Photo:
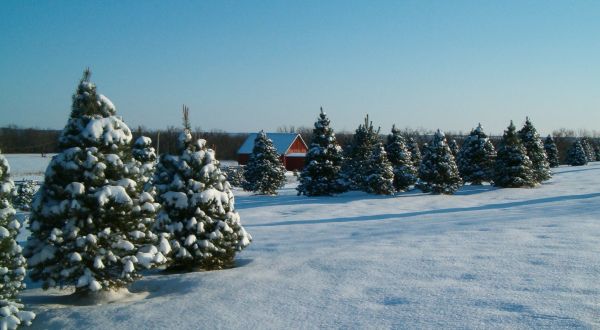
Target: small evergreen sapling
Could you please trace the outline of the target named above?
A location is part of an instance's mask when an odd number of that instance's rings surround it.
[[[576,139],[573,143],[567,152],[566,163],[572,166],[582,166],[587,164],[588,160],[585,149],[582,144],[580,139]]]
[[[299,177],[298,194],[303,194],[309,196],[331,195],[343,192],[345,187],[342,182],[341,175],[341,168],[343,160],[342,148],[338,145],[334,131],[330,126],[330,122],[322,108],[317,122],[316,120],[312,134],[312,140],[310,148],[306,156],[305,165]]]
[[[410,153],[407,148],[405,138],[401,135],[399,130],[394,125],[390,135],[388,135],[386,148],[387,156],[393,167],[394,181],[394,188],[398,191],[405,191],[417,181],[417,170],[414,165]]]
[[[19,222],[15,217],[15,211],[11,204],[11,195],[14,188],[14,184],[10,177],[10,169],[8,163],[2,154],[0,154],[0,276],[0,319],[0,329],[15,329],[20,325],[30,325],[32,320],[35,318],[35,313],[21,310],[24,306],[20,302],[17,296],[19,292],[25,288],[24,279],[26,270],[26,261],[22,254],[22,250],[16,241],[20,226]]]
[[[257,135],[254,142],[254,146],[248,162],[244,169],[244,177],[245,181],[243,185],[244,190],[269,195],[276,195],[279,188],[283,187],[286,181],[285,175],[286,171],[280,160],[279,156],[272,142],[262,130]]]
[[[457,165],[445,137],[444,133],[438,129],[431,142],[422,148],[424,152],[419,171],[419,178],[416,187],[425,192],[431,192],[435,194],[454,194],[462,184]]]
[[[551,177],[551,173],[550,168],[544,148],[543,143],[537,131],[527,116],[524,126],[519,132],[519,136],[530,160],[532,164],[532,169],[534,174],[534,178],[536,182],[540,183],[547,180]]]
[[[512,120],[504,134],[497,151],[497,155],[494,170],[494,186],[515,188],[522,187],[533,187],[537,183],[532,168],[532,164],[522,143],[517,133]]]
[[[34,196],[38,189],[38,186],[36,182],[32,180],[27,180],[18,185],[14,199],[14,206],[18,209],[25,211],[29,211]]]
[[[544,142],[544,147],[550,167],[553,168],[557,167],[560,165],[559,160],[559,156],[557,147],[555,142],[551,135],[548,135]]]
[[[461,176],[464,182],[469,182],[473,185],[479,185],[483,182],[491,182],[493,178],[493,168],[496,155],[495,149],[489,138],[484,132],[480,123],[477,128],[472,130],[470,134],[463,143],[457,158],[457,165]]]
[[[383,146],[381,142],[379,142],[372,153],[367,166],[368,170],[366,180],[366,192],[375,194],[388,195],[392,195],[395,191],[393,183],[394,179],[393,167],[389,161]]]

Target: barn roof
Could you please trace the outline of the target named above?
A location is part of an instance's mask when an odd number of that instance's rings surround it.
[[[304,142],[299,134],[295,133],[266,133],[267,137],[272,140],[274,146],[279,154],[285,154],[292,144],[297,137],[301,139]],[[258,133],[251,133],[247,138],[238,151],[238,154],[251,154],[254,146],[254,141]]]

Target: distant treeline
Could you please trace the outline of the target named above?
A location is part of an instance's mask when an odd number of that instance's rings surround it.
[[[0,150],[4,153],[58,153],[58,138],[61,131],[57,130],[18,127],[13,124],[6,127],[0,127]],[[237,151],[249,134],[245,133],[232,133],[221,131],[204,131],[196,128],[193,133],[195,137],[205,139],[209,147],[215,150],[220,160],[237,160]],[[179,127],[169,127],[164,130],[153,130],[139,127],[133,130],[134,139],[142,135],[150,137],[159,153],[173,153],[176,149],[177,137],[181,130]],[[563,164],[568,149],[577,136],[581,137],[585,136],[595,143],[599,142],[596,132],[577,132],[566,129],[560,129],[553,132],[553,136]],[[421,145],[428,142],[433,135],[433,131],[422,129],[406,129],[402,132],[407,136],[411,136]],[[276,132],[290,132],[299,133],[307,144],[310,145],[312,132],[312,128],[298,127],[279,127]],[[339,145],[344,146],[350,145],[354,133],[346,132],[337,132],[336,135]],[[460,147],[467,135],[461,132],[457,133],[447,132],[448,141],[455,139]],[[491,136],[490,138],[496,148],[502,136]],[[380,134],[384,140],[389,132],[381,130]]]

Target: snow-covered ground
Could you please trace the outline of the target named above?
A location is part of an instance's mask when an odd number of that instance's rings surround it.
[[[581,167],[560,167],[549,182],[535,189],[496,189],[489,186],[462,188],[455,196],[432,196],[413,191],[392,197],[376,196],[353,192],[334,197],[296,197],[293,183],[281,190],[279,196],[255,196],[236,190],[236,204],[244,225],[255,241],[238,256],[236,268],[220,271],[174,274],[153,271],[130,287],[131,294],[98,300],[103,304],[84,306],[67,292],[44,291],[32,283],[22,295],[24,303],[38,314],[31,329],[157,329],[374,328],[600,328],[600,162]],[[18,165],[11,163],[13,172],[19,172]]]

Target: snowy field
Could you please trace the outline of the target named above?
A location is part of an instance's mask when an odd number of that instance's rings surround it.
[[[292,183],[281,190],[279,196],[255,196],[236,190],[236,205],[245,226],[255,241],[237,257],[237,267],[230,270],[176,274],[153,271],[129,288],[132,293],[115,302],[109,296],[95,302],[101,305],[81,306],[84,302],[64,292],[53,290],[45,292],[32,282],[22,295],[23,301],[38,315],[31,329],[213,329],[357,328],[600,328],[600,162],[581,167],[560,167],[550,181],[536,189],[496,189],[489,186],[462,188],[455,196],[432,196],[413,191],[389,198],[353,192],[334,197],[297,197]],[[20,173],[19,166],[9,154],[13,172]]]

